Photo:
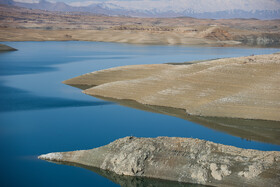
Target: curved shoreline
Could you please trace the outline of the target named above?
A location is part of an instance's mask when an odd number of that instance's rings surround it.
[[[273,54],[269,55],[263,55],[244,57],[222,59],[200,62],[179,66],[167,64],[149,65],[140,65],[117,67],[90,73],[71,79],[64,81],[65,84],[74,85],[86,85],[93,87],[82,91],[89,95],[118,99],[127,99],[134,100],[142,104],[171,107],[185,110],[187,114],[198,116],[239,118],[248,119],[258,119],[265,120],[280,121],[279,112],[280,114],[280,88],[278,87],[280,78],[280,54]]]

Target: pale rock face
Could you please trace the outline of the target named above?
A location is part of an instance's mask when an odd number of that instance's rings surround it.
[[[37,158],[44,160],[57,161],[62,161],[63,159],[63,155],[60,153],[47,153],[49,154],[41,155]]]
[[[280,152],[273,151],[265,152],[267,151],[248,150],[201,140],[188,138],[173,138],[169,137],[147,138],[126,137],[115,141],[105,146],[94,149],[88,150],[69,152],[51,153],[38,157],[45,160],[81,164],[87,166],[91,166],[114,172],[119,175],[137,176],[142,177],[156,178],[168,180],[192,183],[222,186],[238,186],[242,185],[249,186],[276,186],[280,184],[280,180],[277,175],[280,171]]]
[[[210,166],[211,174],[214,179],[219,180],[223,180],[221,179],[225,176],[227,176],[231,174],[231,171],[228,170],[228,166],[226,165],[221,165],[219,169],[216,163],[211,163]]]
[[[191,174],[191,178],[195,181],[197,182],[195,183],[204,184],[207,182],[207,171],[203,169],[199,168],[200,169],[194,169]]]
[[[250,165],[244,170],[246,171],[242,171],[237,174],[240,176],[242,176],[249,179],[253,178],[259,175],[264,169],[262,165],[260,164],[252,164],[254,165]]]

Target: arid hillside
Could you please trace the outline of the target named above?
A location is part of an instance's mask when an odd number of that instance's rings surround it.
[[[119,42],[141,44],[161,44],[184,45],[226,46],[246,46],[269,47],[280,47],[280,20],[268,20],[244,19],[230,19],[218,20],[206,19],[184,18],[142,18],[120,17],[97,16],[97,15],[81,13],[73,13],[51,12],[39,10],[33,10],[11,6],[0,5],[0,41],[36,41],[59,40],[103,41],[106,42]]]
[[[273,54],[269,55],[263,55],[213,60],[198,63],[177,65],[163,64],[126,66],[113,68],[89,73],[63,82],[70,85],[86,85],[91,88],[84,90],[84,93],[95,96],[127,100],[134,100],[141,104],[152,105],[176,108],[185,110],[186,114],[197,116],[228,117],[231,118],[256,119],[280,121],[279,112],[280,114],[280,70],[279,66],[280,60],[280,54]]]

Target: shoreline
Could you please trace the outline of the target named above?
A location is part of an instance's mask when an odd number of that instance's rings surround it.
[[[62,30],[64,29],[55,30],[31,29],[27,28],[2,28],[0,31],[0,42],[7,42],[42,41],[76,41],[99,42],[104,42],[121,43],[137,45],[176,45],[181,46],[204,47],[223,47],[236,48],[234,47],[243,48],[280,48],[280,42],[278,45],[262,44],[247,44],[240,41],[234,40],[217,40],[209,39],[201,37],[194,37],[186,35],[182,33],[176,33],[169,31],[164,31],[153,33],[154,32],[126,30],[128,31],[105,29],[107,30]]]
[[[92,88],[82,91],[88,95],[119,99],[131,99],[143,104],[171,107],[184,109],[188,114],[196,116],[223,117],[249,119],[260,119],[265,120],[280,121],[279,114],[280,107],[277,104],[280,99],[278,95],[280,91],[277,87],[278,74],[280,59],[280,55],[276,53],[271,55],[261,55],[245,57],[230,58],[207,61],[184,65],[172,65],[168,64],[148,65],[140,65],[117,67],[86,74],[63,82],[69,85],[92,85]],[[270,86],[269,90],[262,90],[268,86]],[[166,75],[170,79],[165,79]],[[250,88],[250,84],[255,86]],[[196,95],[201,93],[201,97]],[[206,109],[211,107],[212,110]],[[267,82],[264,79],[266,76]],[[185,95],[190,93],[191,95]],[[232,76],[229,78],[225,77]]]
[[[95,96],[93,97],[107,101],[116,103],[120,105],[140,110],[172,116],[193,122],[199,125],[232,135],[233,136],[252,141],[262,142],[276,145],[280,145],[280,141],[278,137],[280,130],[280,122],[278,121],[265,120],[245,119],[240,118],[220,117],[214,117],[198,116],[190,115],[185,113],[184,109],[152,105],[144,105],[133,100],[119,100],[111,98],[106,98],[99,96]],[[88,87],[80,87],[80,89],[88,89]],[[69,86],[74,86],[73,84]]]
[[[154,33],[143,31],[130,31],[108,30],[53,30],[31,29],[16,29],[9,28],[5,29],[1,29],[0,33],[3,37],[0,37],[0,41],[7,42],[11,42],[16,41],[20,42],[27,41],[77,41],[100,42],[105,42],[120,43],[140,45],[175,45],[205,47],[242,47],[243,45],[234,44],[230,41],[217,41],[201,38],[196,38],[186,37],[183,35],[173,36],[173,32],[163,31],[160,33]],[[272,45],[271,48],[275,48]],[[244,46],[245,47],[251,47],[249,46]]]

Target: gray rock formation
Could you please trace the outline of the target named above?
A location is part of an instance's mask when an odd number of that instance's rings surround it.
[[[251,35],[237,36],[234,38],[235,40],[240,42],[245,45],[252,46],[269,47],[278,47],[280,43],[280,39],[278,34],[270,33],[264,33],[266,34],[255,35]]]
[[[280,186],[280,152],[272,151],[267,152],[254,150],[248,150],[224,145],[202,140],[187,138],[171,138],[167,137],[149,138],[143,138],[127,137],[115,141],[105,146],[89,150],[85,150],[69,152],[51,153],[39,156],[40,159],[58,162],[65,162],[79,164],[86,166],[95,167],[105,170],[111,171],[119,175],[124,175],[140,177],[145,177],[169,180],[174,181],[194,183],[210,185],[223,186]]]

